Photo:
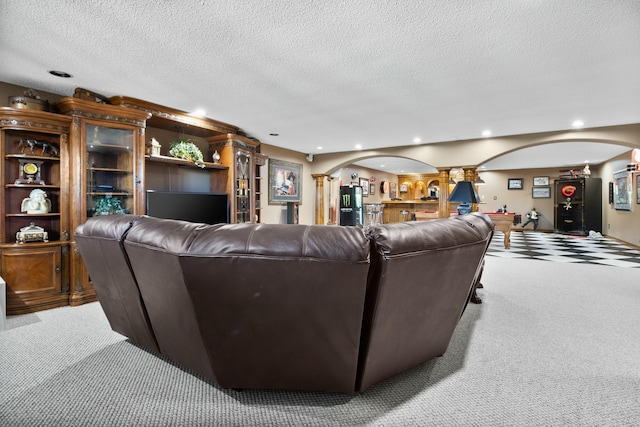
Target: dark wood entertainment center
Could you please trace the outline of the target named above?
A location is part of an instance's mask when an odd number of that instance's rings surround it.
[[[73,230],[91,216],[118,213],[144,214],[146,190],[225,193],[229,195],[229,222],[260,222],[260,166],[265,164],[267,158],[260,153],[260,141],[243,136],[239,127],[129,97],[113,97],[107,100],[90,100],[75,96],[63,98],[54,105],[55,113],[28,109],[0,108],[0,153],[3,167],[0,203],[0,274],[7,283],[7,315],[27,313],[67,305],[78,305],[96,300],[95,292],[75,244]],[[171,157],[168,153],[171,143],[178,139],[193,142],[203,153],[204,167],[200,168],[190,161]],[[21,209],[35,189],[43,190],[48,200],[49,208],[35,213]],[[152,153],[149,148],[152,137],[162,142],[160,152]],[[16,234],[22,231],[29,241],[18,243]],[[30,237],[42,235],[30,231],[46,231],[46,239]],[[217,150],[220,157],[219,163],[212,160],[213,150]]]

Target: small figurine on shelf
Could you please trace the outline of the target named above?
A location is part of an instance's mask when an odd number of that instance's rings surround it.
[[[35,149],[41,149],[40,155],[43,156],[47,155],[50,157],[57,157],[59,153],[58,147],[54,144],[48,141],[44,141],[33,139],[23,139],[25,138],[19,140],[18,149],[21,149],[20,153],[25,155],[25,151],[28,147],[32,155],[36,155]]]
[[[51,206],[51,201],[47,197],[47,195],[44,190],[40,189],[35,189],[31,191],[29,198],[23,199],[21,207],[21,212],[27,212],[27,214],[45,214],[50,212]]]
[[[48,232],[45,231],[44,228],[38,226],[32,221],[29,226],[21,228],[16,234],[16,243],[23,244],[27,242],[48,242]]]
[[[220,160],[220,154],[215,150],[212,156],[212,160],[214,164],[218,164]]]
[[[152,138],[151,146],[151,150],[150,155],[155,156],[159,156],[160,154],[161,148],[161,144],[154,138]]]
[[[531,211],[525,216],[527,216],[527,220],[522,226],[522,228],[525,228],[529,223],[533,222],[534,226],[534,231],[537,231],[538,226],[538,222],[541,215],[537,212],[535,207],[533,207]]]

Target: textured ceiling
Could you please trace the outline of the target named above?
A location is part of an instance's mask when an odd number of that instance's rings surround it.
[[[209,117],[238,126],[265,143],[307,153],[350,151],[359,143],[363,149],[410,145],[416,137],[425,143],[478,138],[486,128],[498,136],[569,129],[574,119],[583,119],[587,128],[640,122],[640,1],[634,0],[412,0],[205,1],[119,0],[70,1],[4,0],[0,3],[0,81],[70,96],[78,86],[110,96],[119,95],[133,97],[187,111],[203,108]],[[49,69],[72,73],[72,80],[50,76]]]

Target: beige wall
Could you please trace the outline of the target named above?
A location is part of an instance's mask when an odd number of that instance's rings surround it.
[[[479,211],[492,212],[506,205],[508,211],[522,214],[524,223],[526,213],[534,207],[542,216],[539,222],[539,231],[552,231],[554,227],[554,214],[553,181],[559,176],[558,169],[547,169],[525,170],[520,169],[502,171],[480,172],[480,176],[487,184],[478,186],[478,193],[481,199]],[[549,185],[551,192],[551,198],[532,198],[533,177],[544,176],[549,177]],[[523,190],[509,190],[507,184],[509,178],[523,178]],[[531,223],[527,228],[532,229],[533,225]]]
[[[638,246],[640,245],[640,204],[636,203],[638,196],[638,188],[636,184],[636,178],[637,174],[633,174],[633,180],[632,211],[622,211],[616,210],[613,204],[609,205],[609,182],[613,182],[613,175],[615,171],[625,170],[627,165],[631,160],[631,150],[629,152],[607,162],[601,167],[601,175],[603,183],[603,234],[607,235],[632,244]]]
[[[268,205],[269,183],[269,159],[275,159],[301,164],[302,168],[301,174],[302,178],[302,201],[299,206],[299,222],[302,224],[313,224],[315,213],[315,181],[311,174],[310,163],[306,161],[305,154],[265,144],[261,144],[261,153],[269,157],[265,165],[260,167],[260,172],[262,179],[260,184],[261,200],[261,222],[266,223],[286,223],[286,205]]]

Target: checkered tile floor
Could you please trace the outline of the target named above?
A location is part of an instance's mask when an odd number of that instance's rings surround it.
[[[504,234],[497,230],[486,255],[505,258],[527,258],[560,262],[581,263],[589,263],[622,267],[640,268],[640,250],[615,240],[604,237],[587,237],[528,231],[511,231],[511,249],[505,249],[503,244]]]

